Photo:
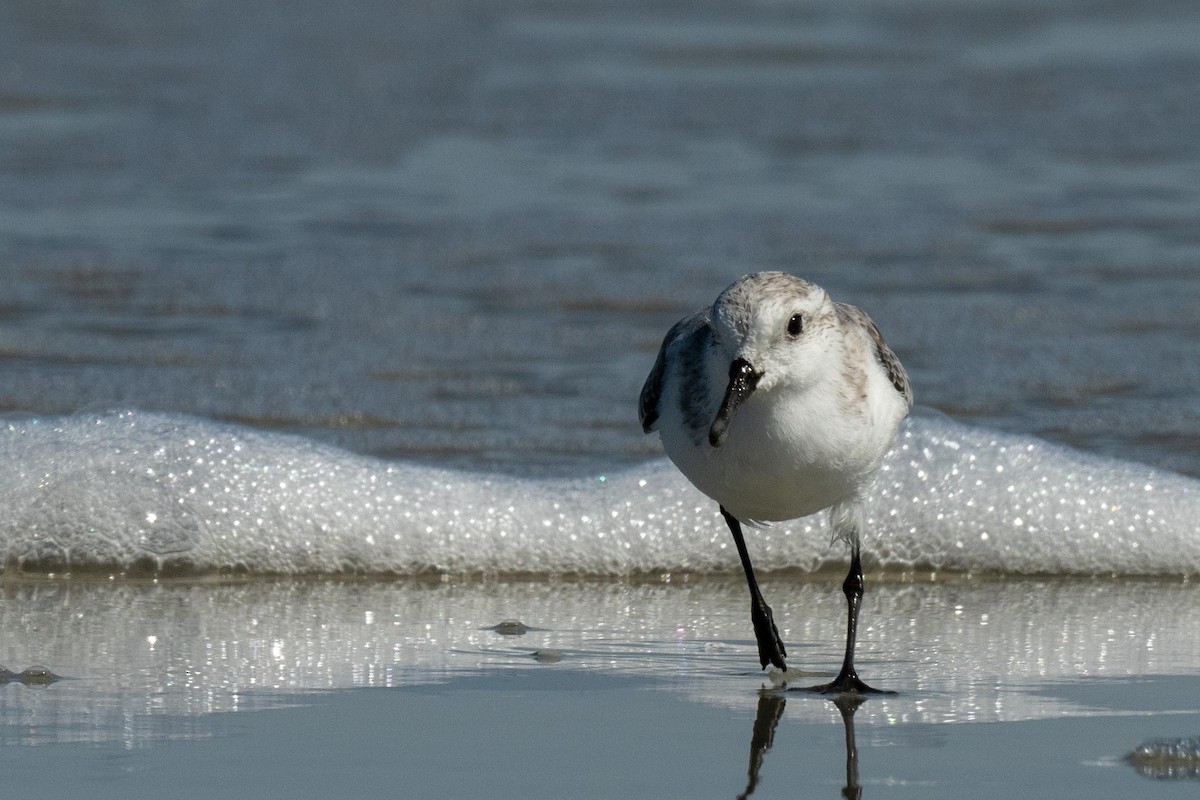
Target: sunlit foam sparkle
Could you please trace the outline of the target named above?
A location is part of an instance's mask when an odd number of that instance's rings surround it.
[[[414,464],[383,462],[298,438],[176,415],[127,412],[11,422],[0,432],[0,474],[9,498],[0,512],[0,542],[7,566],[39,571],[94,568],[273,573],[411,573],[434,572],[626,574],[736,571],[737,563],[715,505],[695,491],[665,460],[579,479],[539,480],[451,471]],[[908,420],[877,478],[865,544],[874,567],[1036,573],[1188,574],[1200,571],[1200,542],[1194,522],[1200,515],[1194,480],[1130,463],[1084,454],[1027,437],[1008,436],[926,415]],[[819,516],[753,531],[753,546],[760,569],[812,569],[844,559]]]

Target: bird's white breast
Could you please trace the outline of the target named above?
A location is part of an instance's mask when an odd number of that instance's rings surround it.
[[[671,410],[664,414],[661,438],[668,456],[696,487],[744,521],[778,521],[811,515],[836,503],[855,498],[865,491],[889,446],[907,407],[879,369],[879,380],[869,387],[866,404],[851,409],[831,385],[823,384],[798,393],[781,389],[757,392],[740,407],[731,422],[724,445],[713,448],[705,435],[696,440]]]

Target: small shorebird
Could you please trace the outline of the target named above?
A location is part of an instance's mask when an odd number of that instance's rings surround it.
[[[857,624],[863,589],[859,536],[865,523],[864,499],[879,466],[913,400],[908,375],[867,314],[853,306],[831,300],[822,288],[786,273],[766,272],[744,276],[725,289],[711,306],[679,320],[667,334],[640,395],[639,412],[644,432],[658,431],[668,457],[698,489],[717,502],[734,538],[751,594],[751,615],[761,662],[786,670],[784,644],[758,587],[741,526],[799,518],[828,509],[833,534],[849,544],[852,563],[842,587],[849,607],[843,668],[831,683],[811,688],[825,693],[874,692],[856,673],[854,662]]]

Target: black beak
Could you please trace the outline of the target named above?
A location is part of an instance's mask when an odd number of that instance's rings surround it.
[[[720,407],[710,428],[708,439],[713,448],[723,445],[729,423],[738,407],[753,391],[762,376],[745,359],[739,358],[730,363],[729,382]]]

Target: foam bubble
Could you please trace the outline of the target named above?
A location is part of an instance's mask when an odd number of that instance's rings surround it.
[[[534,480],[381,461],[299,438],[176,415],[122,411],[62,418],[10,420],[0,430],[0,479],[8,494],[0,515],[0,547],[7,570],[52,571],[89,569],[196,572],[412,574],[426,572],[629,574],[634,572],[737,571],[738,559],[714,503],[696,492],[666,460],[572,480]],[[870,510],[871,527],[865,542],[872,562],[894,567],[1053,573],[1187,574],[1200,571],[1200,483],[1181,476],[929,416],[908,420],[882,470]],[[818,517],[750,532],[752,554],[760,569],[813,568],[845,558]]]

